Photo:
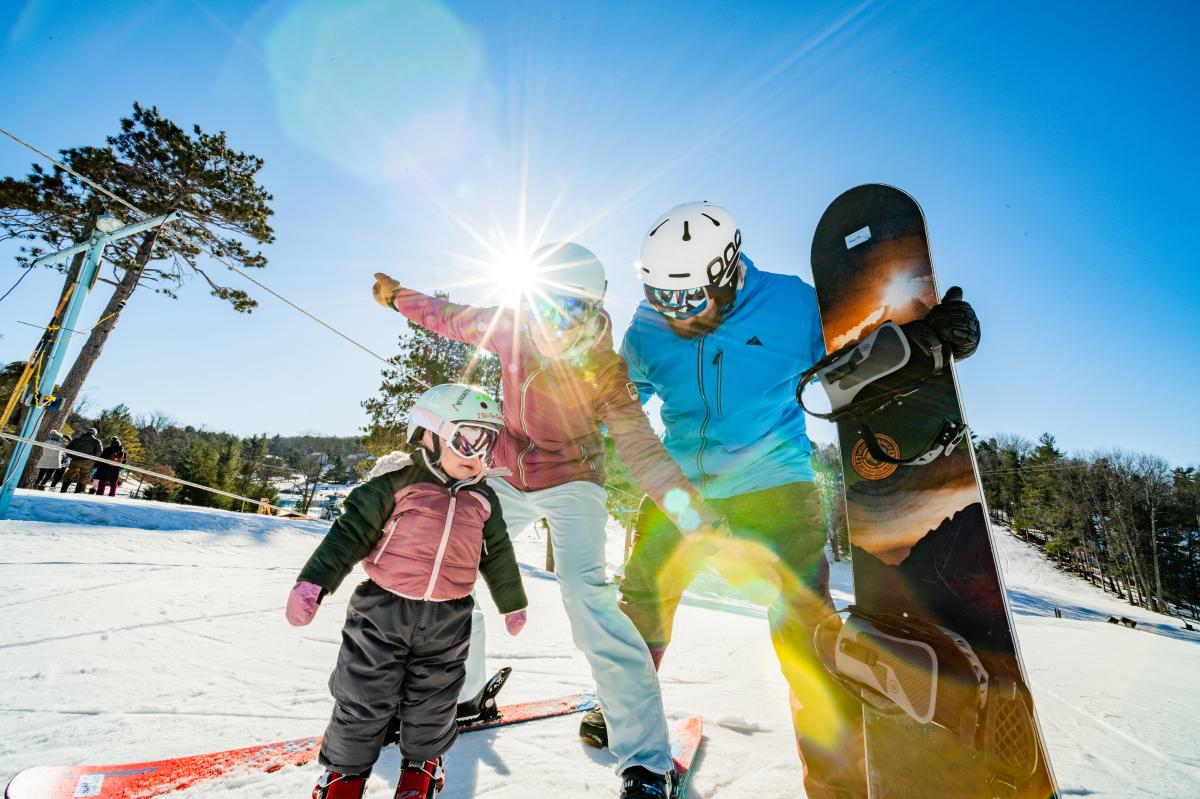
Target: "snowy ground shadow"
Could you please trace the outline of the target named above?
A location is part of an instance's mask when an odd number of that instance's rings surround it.
[[[1076,620],[1106,623],[1112,614],[1079,605],[1065,604],[1021,590],[1009,588],[1007,592],[1010,606],[1013,612],[1021,615],[1032,616],[1053,617],[1056,608],[1060,611],[1063,618]],[[1174,639],[1194,643],[1200,643],[1200,631],[1188,631],[1182,628],[1182,621],[1175,625],[1164,623],[1154,623],[1139,619],[1136,629]]]

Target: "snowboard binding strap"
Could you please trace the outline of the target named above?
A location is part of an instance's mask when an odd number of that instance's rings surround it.
[[[903,713],[920,724],[934,724],[957,735],[965,743],[985,755],[999,781],[1018,783],[1036,770],[1039,760],[1032,715],[1014,680],[997,668],[993,674],[965,639],[948,629],[903,615],[869,613],[853,605],[841,613],[832,613],[816,625],[813,644],[819,660],[840,685],[858,699],[885,714]],[[835,631],[833,619],[847,616]]]
[[[965,435],[966,427],[945,419],[928,443],[915,455],[907,457],[887,452],[878,442],[866,419],[917,390],[925,381],[944,372],[949,364],[949,356],[940,340],[924,322],[919,320],[900,325],[888,319],[860,341],[847,345],[828,355],[803,374],[797,390],[797,401],[808,414],[834,422],[852,421],[860,427],[865,445],[873,458],[883,463],[908,466],[924,465],[953,450]],[[814,411],[805,406],[803,395],[805,388],[813,381],[820,382],[830,401],[831,409],[827,414]]]

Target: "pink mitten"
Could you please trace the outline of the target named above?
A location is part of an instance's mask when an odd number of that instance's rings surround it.
[[[285,613],[288,622],[294,626],[303,626],[309,624],[315,615],[318,607],[318,600],[322,590],[321,586],[305,581],[299,581],[294,586],[289,596]]]
[[[517,635],[523,628],[527,619],[527,611],[523,609],[521,610],[505,614],[505,622],[506,628],[510,635]]]

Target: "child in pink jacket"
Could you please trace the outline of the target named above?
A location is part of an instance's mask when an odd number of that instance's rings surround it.
[[[490,451],[503,420],[498,402],[478,389],[457,383],[436,386],[419,397],[410,413],[409,442],[419,445],[414,459],[401,458],[400,468],[376,475],[348,495],[344,511],[303,568],[289,598],[286,616],[293,625],[309,624],[325,594],[333,592],[359,561],[368,575],[350,598],[337,664],[329,682],[335,704],[318,759],[326,770],[314,788],[313,799],[360,799],[392,718],[400,717],[400,746],[404,759],[396,796],[434,797],[444,782],[442,757],[455,740],[457,700],[464,681],[476,575],[481,572],[511,634],[517,634],[525,623],[526,597],[497,496],[483,480]]]

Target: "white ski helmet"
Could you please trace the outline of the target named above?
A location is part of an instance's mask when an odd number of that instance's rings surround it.
[[[497,431],[504,425],[500,403],[479,388],[464,384],[450,383],[433,386],[418,397],[410,410],[406,437],[411,444],[420,428],[428,429],[437,436],[453,441],[461,422]]]
[[[570,241],[548,244],[538,249],[531,257],[536,277],[537,287],[548,295],[574,297],[599,303],[604,297],[607,284],[604,267],[597,257],[589,249]]]
[[[741,234],[732,216],[724,208],[705,201],[681,204],[668,211],[657,220],[643,239],[637,271],[639,279],[647,286],[665,290],[685,290],[711,286],[740,288],[744,272],[741,261]]]

